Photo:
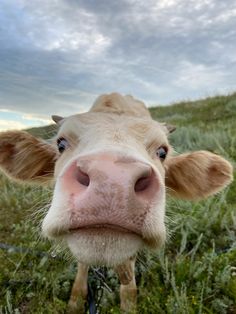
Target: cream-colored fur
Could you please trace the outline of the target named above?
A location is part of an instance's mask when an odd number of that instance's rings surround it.
[[[67,118],[53,117],[59,127],[57,138],[65,138],[69,145],[61,155],[57,152],[56,141],[47,143],[21,131],[11,131],[0,134],[0,166],[7,175],[17,180],[42,183],[55,182],[54,194],[51,206],[43,222],[43,231],[46,236],[53,238],[62,238],[66,240],[71,250],[80,262],[79,272],[73,290],[71,302],[75,304],[76,294],[84,299],[86,292],[85,285],[82,278],[87,272],[87,264],[106,264],[116,267],[120,278],[124,278],[124,274],[134,267],[134,255],[144,247],[159,248],[165,240],[165,227],[164,223],[165,207],[165,186],[175,196],[185,199],[201,199],[216,193],[232,181],[232,167],[228,161],[221,157],[205,151],[189,153],[177,156],[172,156],[172,150],[167,137],[174,128],[157,122],[153,120],[144,104],[130,96],[125,96],[115,93],[109,95],[103,95],[98,98],[88,113],[76,115]],[[67,232],[70,224],[70,195],[64,190],[61,179],[71,164],[84,156],[94,156],[102,153],[111,154],[122,160],[134,160],[147,165],[153,170],[159,183],[159,187],[154,201],[147,213],[139,235],[133,234],[122,235],[122,233],[112,234],[106,233],[95,236],[86,232],[78,234]],[[124,311],[132,308],[136,298],[136,290],[135,279],[133,275],[121,286],[121,305]],[[163,161],[159,159],[156,153],[160,146],[165,146],[168,150],[167,158]],[[132,297],[128,296],[132,290]]]

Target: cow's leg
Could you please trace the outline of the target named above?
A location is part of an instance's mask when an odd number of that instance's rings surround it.
[[[137,290],[135,278],[135,259],[131,259],[126,262],[121,265],[120,265],[115,269],[119,277],[121,285],[120,286],[120,302],[121,310],[126,313],[130,312],[134,313],[136,308]]]
[[[87,286],[88,272],[88,266],[84,264],[80,263],[78,263],[78,268],[75,280],[73,284],[73,285],[70,298],[68,305],[68,313],[84,313],[84,308],[87,296],[88,290]]]

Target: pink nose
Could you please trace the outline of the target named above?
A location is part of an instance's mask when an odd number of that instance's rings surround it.
[[[126,225],[127,228],[135,231],[137,227],[140,228],[144,220],[150,204],[153,202],[160,188],[159,181],[151,166],[147,164],[130,157],[118,157],[112,154],[97,154],[95,155],[83,156],[69,166],[61,178],[63,184],[63,188],[70,196],[72,224],[77,227],[96,224],[109,224]]]
[[[130,169],[128,174],[130,178],[124,173],[124,169],[120,169],[111,165],[107,163],[103,165],[100,162],[100,169],[105,166],[103,170],[103,175],[107,173],[113,176],[113,179],[117,178],[117,183],[126,184],[125,180],[129,179],[131,186],[129,187],[135,191],[133,192],[141,192],[147,190],[151,187],[152,179],[152,175],[153,175],[151,167],[147,166],[144,164],[136,168],[134,167]],[[90,174],[92,179],[94,182],[99,181],[99,177],[96,169],[95,174],[91,170],[89,175],[87,171],[83,171],[81,167],[78,166],[75,170],[75,174],[74,179],[82,186],[86,187],[90,186]]]
[[[100,154],[102,155],[83,157],[72,164],[67,170],[64,175],[66,183],[73,187],[78,192],[87,188],[90,186],[98,184],[105,180],[115,183],[128,189],[128,193],[136,193],[143,192],[148,195],[151,191],[154,183],[156,192],[157,189],[154,172],[149,165],[132,158],[118,157],[110,155]]]

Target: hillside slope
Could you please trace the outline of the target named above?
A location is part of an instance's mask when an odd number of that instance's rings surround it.
[[[167,245],[161,252],[139,256],[137,279],[139,286],[139,304],[138,313],[154,314],[159,313],[183,314],[196,313],[207,313],[232,314],[236,312],[236,184],[234,181],[231,186],[218,195],[202,202],[194,203],[169,199],[167,209],[167,222],[170,235]],[[65,313],[66,306],[76,270],[76,264],[69,255],[62,252],[57,248],[50,249],[50,243],[40,238],[39,224],[51,196],[51,191],[46,189],[19,185],[11,182],[6,177],[0,176],[0,287],[0,313]],[[170,140],[177,152],[206,149],[224,156],[235,165],[236,159],[236,93],[228,96],[220,96],[192,102],[183,102],[172,106],[151,108],[151,114],[155,119],[176,125],[178,129],[170,136]],[[118,304],[118,283],[108,271],[106,283],[113,289],[112,293],[105,289],[101,313],[119,313]],[[32,134],[48,138],[55,132],[54,125],[49,127],[29,130]],[[97,279],[92,279],[98,284]]]

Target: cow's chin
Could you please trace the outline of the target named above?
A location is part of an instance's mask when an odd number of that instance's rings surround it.
[[[110,230],[103,230],[102,234],[100,230],[90,230],[82,229],[72,233],[68,234],[66,238],[68,245],[71,251],[78,261],[90,265],[103,265],[113,267],[121,264],[127,260],[135,255],[143,246],[143,242],[141,237],[134,233],[123,233],[116,231],[110,232]]]

